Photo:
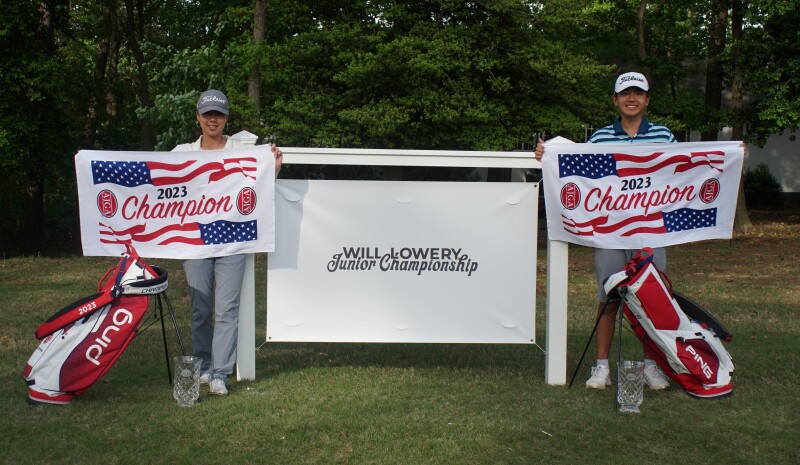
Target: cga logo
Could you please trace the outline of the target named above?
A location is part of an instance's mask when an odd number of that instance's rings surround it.
[[[118,202],[115,195],[109,190],[102,190],[97,197],[97,207],[100,213],[104,217],[109,218],[114,216],[117,210],[118,206]]]
[[[239,212],[243,215],[247,215],[251,214],[255,210],[256,200],[256,194],[254,190],[250,187],[246,187],[239,192],[237,196],[237,208]]]
[[[121,308],[116,310],[112,316],[112,324],[103,329],[101,336],[95,339],[95,343],[88,347],[85,354],[87,360],[97,366],[101,365],[99,360],[103,353],[103,350],[108,347],[112,341],[111,337],[120,331],[121,327],[132,323],[133,319],[132,313],[124,308]]]
[[[568,210],[572,210],[578,207],[580,203],[581,197],[581,193],[578,187],[575,183],[567,183],[562,187],[560,195],[561,202],[564,208]]]
[[[716,199],[720,192],[720,184],[718,180],[714,179],[708,179],[702,184],[699,197],[701,201],[707,204],[712,203]]]

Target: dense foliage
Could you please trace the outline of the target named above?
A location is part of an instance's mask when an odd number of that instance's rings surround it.
[[[783,206],[784,202],[782,192],[782,188],[776,177],[770,171],[766,164],[761,163],[752,169],[745,169],[743,175],[744,188],[748,206],[752,208],[774,208]]]
[[[267,0],[218,2],[174,0],[135,2],[131,0],[19,1],[0,8],[0,48],[5,60],[0,79],[4,95],[0,102],[0,199],[9,220],[0,235],[0,250],[5,255],[77,251],[75,191],[72,158],[80,148],[119,150],[167,150],[196,136],[193,106],[199,93],[208,88],[221,88],[231,99],[233,114],[227,131],[247,130],[284,146],[302,146],[500,150],[529,149],[540,132],[582,140],[591,129],[607,123],[613,114],[610,97],[612,77],[621,70],[638,69],[652,77],[651,119],[668,125],[680,137],[688,130],[715,131],[724,126],[748,127],[747,137],[758,144],[769,134],[797,128],[800,118],[800,55],[797,51],[800,11],[794,2],[723,0],[594,1],[562,0],[401,1]],[[743,96],[741,105],[718,104],[705,91],[719,84],[723,95]],[[260,36],[256,12],[261,5],[266,8],[265,28]]]

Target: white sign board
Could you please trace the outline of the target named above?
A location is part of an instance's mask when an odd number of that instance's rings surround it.
[[[434,343],[535,343],[534,318],[536,282],[536,247],[538,184],[278,180],[276,184],[276,250],[269,255],[267,327],[267,341]]]

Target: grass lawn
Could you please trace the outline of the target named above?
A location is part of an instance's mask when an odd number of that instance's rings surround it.
[[[39,324],[64,305],[92,293],[102,273],[117,262],[109,258],[13,258],[0,261],[0,414],[0,462],[10,464],[643,464],[800,464],[800,351],[800,212],[788,210],[777,212],[751,212],[757,228],[730,241],[711,241],[670,247],[668,272],[675,288],[710,310],[734,333],[734,340],[727,345],[736,365],[733,397],[712,401],[692,399],[675,387],[668,392],[646,392],[641,414],[622,414],[614,411],[613,389],[587,391],[581,383],[594,356],[592,347],[574,388],[544,384],[544,331],[545,249],[540,247],[537,345],[337,344],[269,343],[257,352],[257,381],[231,382],[229,397],[211,397],[203,389],[200,402],[192,408],[177,407],[167,380],[160,329],[155,325],[136,338],[114,367],[83,396],[64,407],[28,406],[22,370],[38,342],[32,334]],[[569,348],[568,378],[572,373],[594,322],[594,280],[591,249],[570,247]],[[170,295],[184,339],[189,347],[189,312],[183,273],[179,261],[160,261],[170,271]],[[623,336],[623,357],[636,358],[641,352],[629,330]],[[259,293],[257,339],[264,341],[265,302]],[[264,279],[265,259],[257,259],[257,274]]]

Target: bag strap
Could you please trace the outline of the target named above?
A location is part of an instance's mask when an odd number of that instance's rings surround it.
[[[103,292],[104,283],[109,276],[113,271],[117,269],[117,265],[108,269],[98,282],[98,292]]]
[[[666,273],[656,268],[660,276],[666,285],[668,289],[669,295],[673,295],[673,286],[670,279],[668,277]]]
[[[636,253],[630,262],[619,272],[609,276],[603,284],[603,285],[607,295],[614,289],[625,282],[633,278],[644,268],[649,264],[653,262],[653,251],[650,247],[645,247],[636,252]]]
[[[167,270],[157,266],[148,267],[153,270],[155,276],[150,279],[138,279],[134,281],[122,283],[121,288],[122,295],[154,295],[164,292],[168,287],[168,274]]]
[[[625,270],[629,277],[633,277],[646,266],[650,263],[653,263],[654,257],[652,248],[646,247],[636,252],[632,260],[626,265]]]

